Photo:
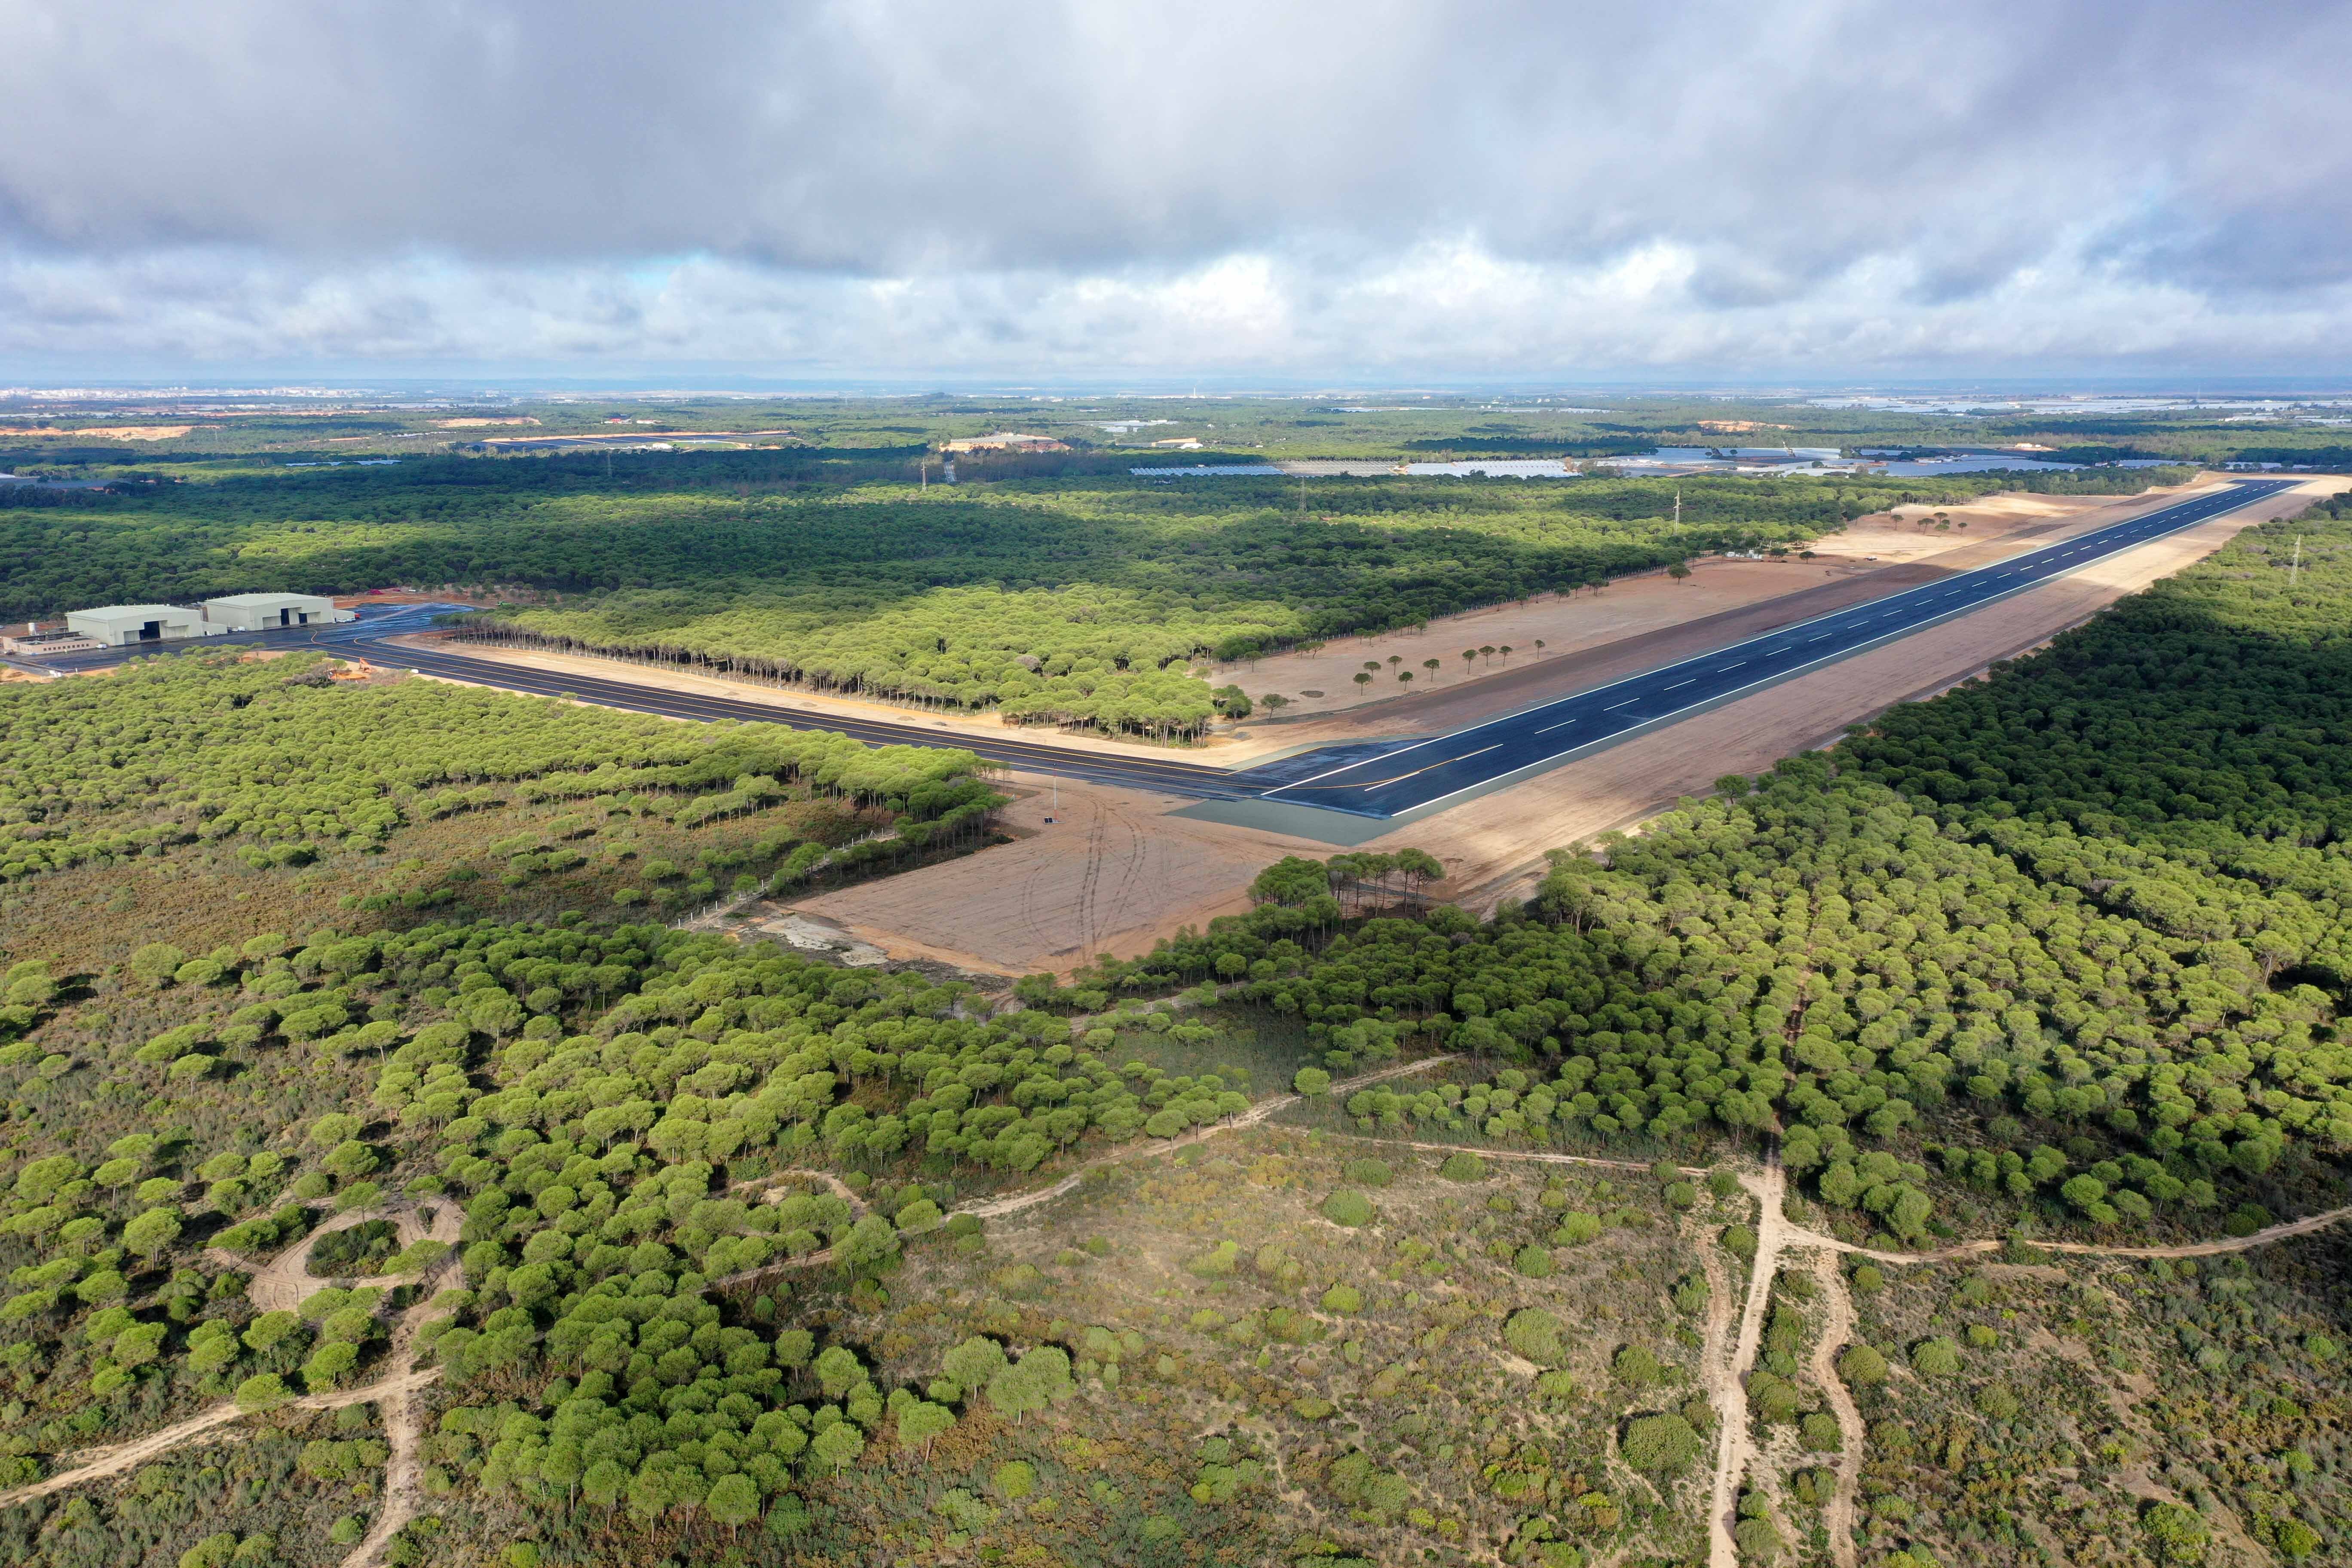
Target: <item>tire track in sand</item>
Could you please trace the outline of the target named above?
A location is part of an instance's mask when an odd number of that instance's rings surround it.
[[[1815,1248],[1809,1263],[1824,1301],[1827,1315],[1809,1361],[1809,1370],[1832,1411],[1841,1433],[1842,1450],[1837,1458],[1835,1492],[1823,1509],[1823,1523],[1837,1568],[1856,1568],[1858,1556],[1853,1539],[1857,1498],[1866,1431],[1857,1405],[1835,1368],[1835,1354],[1852,1339],[1855,1321],[1851,1294],[1832,1252]]]
[[[1726,1380],[1720,1406],[1737,1418],[1722,1420],[1708,1511],[1710,1568],[1738,1568],[1738,1554],[1732,1532],[1741,1481],[1758,1457],[1750,1437],[1745,1384],[1759,1352],[1770,1285],[1779,1268],[1780,1253],[1791,1236],[1782,1210],[1786,1182],[1776,1154],[1759,1170],[1739,1172],[1741,1184],[1758,1202],[1757,1250],[1751,1265],[1738,1338],[1722,1374]]]

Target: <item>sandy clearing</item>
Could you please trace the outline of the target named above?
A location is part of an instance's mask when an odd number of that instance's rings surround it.
[[[2034,1240],[2024,1243],[2040,1250],[2074,1256],[2148,1259],[2205,1257],[2241,1252],[2321,1230],[2352,1217],[2352,1207],[2348,1205],[2267,1227],[2241,1237],[2226,1237],[2211,1241],[2148,1247]],[[1804,1229],[1791,1227],[1787,1234],[1787,1246],[1812,1247],[1904,1266],[1957,1261],[2000,1251],[2005,1243],[1990,1238],[1973,1240],[1929,1252],[1903,1253],[1880,1250]]]
[[[196,427],[191,424],[152,426],[97,426],[71,428],[29,426],[0,427],[0,436],[49,438],[89,437],[125,440],[165,440],[185,436]]]
[[[1008,792],[1015,796],[1000,816],[1016,841],[882,879],[781,904],[794,912],[827,921],[898,958],[926,958],[992,973],[1070,972],[1102,952],[1133,957],[1181,926],[1247,909],[1246,886],[1260,868],[1300,848],[1297,841],[1267,832],[1166,816],[1186,801],[1128,789],[1014,775]]]
[[[1745,1391],[1732,1371],[1735,1318],[1741,1301],[1720,1247],[1721,1227],[1685,1224],[1684,1236],[1699,1259],[1709,1294],[1699,1362],[1700,1381],[1720,1429],[1727,1432],[1748,1422]]]
[[[234,1403],[225,1403],[129,1444],[92,1451],[86,1462],[45,1479],[0,1493],[0,1508],[10,1507],[89,1482],[121,1475],[149,1460],[240,1418],[244,1415]],[[336,1409],[407,1394],[437,1380],[441,1371],[404,1371],[371,1385],[303,1397],[289,1403],[289,1408],[307,1410]]]
[[[457,1266],[454,1251],[419,1281],[416,1298],[395,1328],[386,1363],[404,1369],[404,1373],[386,1380],[377,1399],[390,1449],[381,1507],[365,1537],[345,1559],[341,1568],[369,1568],[381,1562],[391,1539],[423,1506],[422,1424],[412,1395],[439,1374],[439,1367],[420,1373],[415,1368],[416,1341],[425,1321],[433,1315],[432,1304],[440,1282],[451,1277]],[[453,1205],[444,1208],[453,1243],[462,1219]]]

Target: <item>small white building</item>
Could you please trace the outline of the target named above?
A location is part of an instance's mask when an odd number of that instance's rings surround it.
[[[67,627],[106,647],[133,646],[145,643],[200,637],[221,628],[208,626],[199,610],[159,605],[102,606],[68,614]]]
[[[354,612],[336,607],[331,599],[323,596],[284,593],[252,593],[205,600],[201,612],[209,630],[218,632],[241,632],[351,622],[356,618]]]

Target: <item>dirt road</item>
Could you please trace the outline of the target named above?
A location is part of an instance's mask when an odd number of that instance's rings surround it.
[[[1052,1187],[996,1199],[956,1210],[984,1219],[1006,1217],[1074,1191],[1088,1172],[1135,1160],[1152,1157],[1260,1124],[1279,1112],[1302,1102],[1304,1097],[1294,1093],[1266,1097],[1230,1121],[1195,1129],[1172,1140],[1153,1140],[1129,1144],[1083,1164]],[[1368,1086],[1462,1059],[1456,1055],[1444,1055],[1401,1063],[1332,1084],[1327,1093],[1342,1098]]]
[[[1075,1191],[1089,1172],[1170,1152],[1260,1124],[1273,1115],[1302,1101],[1303,1097],[1294,1093],[1268,1097],[1230,1120],[1198,1128],[1171,1140],[1141,1139],[1076,1166],[1067,1175],[1048,1187],[1009,1194],[957,1208],[948,1215],[966,1215],[984,1220],[1003,1218],[1040,1205]],[[710,1281],[706,1289],[731,1288],[784,1271],[820,1265],[832,1259],[832,1247],[793,1258],[778,1259]],[[1450,1055],[1404,1062],[1333,1084],[1328,1093],[1343,1096],[1369,1085],[1461,1059]]]
[[[0,1509],[44,1497],[91,1481],[119,1475],[240,1418],[245,1414],[232,1402],[226,1402],[129,1444],[92,1451],[83,1463],[42,1480],[0,1492]],[[404,1395],[440,1378],[439,1368],[420,1370],[405,1369],[368,1385],[301,1397],[289,1403],[289,1409],[330,1410]]]
[[[1831,1253],[1815,1248],[1809,1262],[1825,1308],[1825,1319],[1809,1358],[1809,1370],[1838,1423],[1843,1448],[1837,1459],[1835,1491],[1823,1509],[1823,1521],[1837,1568],[1856,1568],[1858,1557],[1853,1536],[1866,1430],[1859,1409],[1835,1368],[1835,1356],[1853,1336],[1855,1318],[1850,1290]]]
[[[440,1377],[440,1369],[416,1369],[415,1342],[438,1288],[456,1267],[450,1257],[422,1275],[379,1276],[361,1279],[313,1279],[306,1271],[310,1251],[320,1238],[374,1217],[393,1217],[403,1245],[427,1238],[455,1245],[464,1216],[454,1204],[442,1204],[429,1219],[414,1207],[355,1212],[332,1217],[279,1253],[253,1276],[247,1295],[258,1311],[296,1310],[311,1296],[332,1287],[415,1285],[417,1297],[395,1327],[386,1361],[387,1376],[362,1387],[313,1394],[289,1402],[294,1410],[325,1410],[368,1403],[378,1403],[391,1451],[383,1501],[374,1525],[342,1568],[370,1568],[394,1533],[413,1516],[421,1499],[421,1435],[410,1395]],[[231,1400],[128,1444],[96,1451],[81,1463],[44,1480],[0,1493],[0,1509],[126,1472],[240,1418],[245,1413]],[[241,1269],[243,1258],[214,1251],[206,1256]]]
[[[2086,1243],[2034,1240],[2027,1243],[2039,1250],[2077,1256],[2137,1258],[2170,1258],[2207,1257],[2239,1252],[2323,1229],[2352,1217],[2352,1205],[2270,1226],[2243,1237],[2164,1247],[2138,1247]],[[1790,1229],[1787,1245],[1811,1247],[1902,1266],[1947,1262],[1999,1252],[2006,1244],[1995,1239],[1976,1240],[1929,1252],[1906,1253],[1879,1250],[1800,1228]]]
[[[1738,1335],[1722,1373],[1739,1393],[1736,1402],[1725,1394],[1725,1403],[1738,1416],[1721,1423],[1709,1510],[1710,1568],[1738,1568],[1738,1555],[1732,1534],[1741,1482],[1756,1456],[1750,1436],[1744,1389],[1759,1352],[1770,1290],[1789,1230],[1782,1210],[1786,1181],[1776,1156],[1759,1169],[1738,1173],[1743,1186],[1758,1203],[1757,1249],[1751,1264]]]
[[[404,1206],[347,1212],[330,1217],[299,1241],[286,1248],[253,1274],[246,1293],[257,1312],[299,1310],[302,1302],[323,1289],[404,1283],[410,1276],[313,1278],[307,1272],[310,1253],[319,1239],[378,1217],[394,1221],[396,1237],[403,1248],[420,1239],[432,1239],[454,1246],[463,1219],[454,1205],[438,1205],[429,1222],[418,1209]],[[208,1248],[206,1258],[224,1267],[243,1269],[246,1261],[236,1254]]]

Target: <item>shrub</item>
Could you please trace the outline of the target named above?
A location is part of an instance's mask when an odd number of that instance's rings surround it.
[[[1504,1334],[1507,1342],[1519,1354],[1540,1366],[1559,1366],[1569,1358],[1559,1337],[1562,1326],[1558,1317],[1542,1308],[1526,1308],[1513,1313],[1505,1324]]]
[[[1376,1212],[1370,1201],[1362,1192],[1352,1189],[1342,1189],[1328,1195],[1321,1206],[1322,1215],[1333,1223],[1343,1226],[1359,1227],[1373,1223]]]
[[[1338,1314],[1350,1314],[1362,1310],[1365,1300],[1360,1290],[1349,1285],[1335,1284],[1322,1295],[1320,1303],[1324,1310]]]
[[[1598,1238],[1603,1226],[1598,1215],[1588,1212],[1577,1211],[1566,1215],[1555,1234],[1557,1243],[1566,1246],[1581,1246]]]
[[[1550,1277],[1555,1272],[1555,1260],[1549,1247],[1531,1243],[1520,1248],[1515,1256],[1514,1264],[1518,1273],[1527,1278],[1542,1279]]]
[[[1768,1517],[1743,1518],[1733,1527],[1733,1538],[1742,1558],[1755,1563],[1768,1564],[1775,1562],[1784,1544],[1777,1528]]]
[[[1035,1490],[1035,1472],[1034,1467],[1025,1461],[1014,1459],[1006,1461],[997,1466],[992,1475],[992,1484],[996,1492],[1006,1499],[1015,1500],[1028,1497]]]
[[[1343,1173],[1347,1180],[1359,1186],[1379,1188],[1389,1186],[1394,1179],[1394,1173],[1388,1163],[1373,1158],[1360,1158],[1347,1162],[1343,1168]]]
[[[1838,1423],[1832,1415],[1826,1412],[1815,1411],[1805,1415],[1801,1425],[1801,1433],[1805,1447],[1819,1452],[1837,1452],[1843,1449],[1843,1437]]]
[[[1722,1237],[1722,1244],[1727,1249],[1743,1260],[1750,1260],[1755,1257],[1759,1242],[1753,1230],[1744,1225],[1733,1225],[1725,1231]]]
[[[1749,1405],[1759,1416],[1769,1422],[1783,1422],[1796,1417],[1800,1405],[1799,1392],[1791,1384],[1769,1371],[1759,1369],[1750,1375],[1747,1390]]]
[[[1487,1173],[1485,1162],[1476,1154],[1462,1150],[1449,1156],[1439,1167],[1439,1174],[1445,1179],[1456,1182],[1466,1183],[1484,1180]]]
[[[1621,1447],[1625,1460],[1633,1469],[1648,1472],[1666,1471],[1686,1465],[1699,1455],[1702,1441],[1691,1425],[1679,1415],[1659,1415],[1636,1418],[1627,1426]]]
[[[1938,1377],[1955,1375],[1961,1370],[1961,1360],[1958,1346],[1947,1338],[1933,1338],[1922,1342],[1913,1348],[1910,1356],[1912,1367],[1923,1376]]]
[[[1841,1376],[1848,1384],[1859,1387],[1870,1387],[1885,1382],[1889,1370],[1884,1357],[1870,1346],[1858,1344],[1850,1347],[1840,1355],[1836,1364]]]
[[[2143,1529],[2154,1550],[2151,1554],[2162,1564],[2191,1563],[2202,1561],[2210,1538],[2209,1529],[2194,1510],[2177,1504],[2158,1502],[2150,1507],[2142,1517]]]

